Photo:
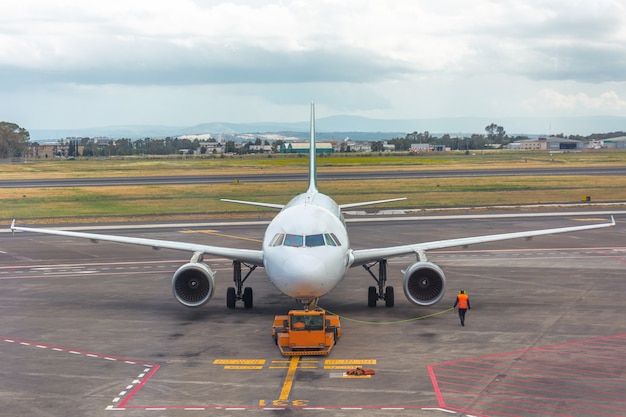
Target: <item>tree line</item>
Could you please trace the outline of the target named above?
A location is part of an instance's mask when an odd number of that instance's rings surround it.
[[[22,157],[27,154],[28,150],[30,135],[28,131],[14,123],[6,122],[0,122],[0,158],[4,159],[16,157]]]

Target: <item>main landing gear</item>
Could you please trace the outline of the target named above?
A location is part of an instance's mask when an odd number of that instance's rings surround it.
[[[252,272],[258,267],[255,265],[250,266],[243,264],[250,269],[242,279],[242,262],[238,261],[233,261],[233,280],[236,287],[228,287],[227,290],[226,303],[228,308],[234,309],[238,300],[242,300],[244,304],[244,308],[249,309],[253,307],[253,292],[251,287],[243,287],[243,285]]]
[[[377,283],[379,287],[373,286],[368,287],[368,307],[376,307],[377,301],[380,300],[385,300],[385,307],[393,307],[395,302],[394,295],[394,288],[390,286],[385,287],[387,279],[387,260],[385,259],[376,262],[363,265],[364,269],[368,272]],[[377,263],[379,267],[378,278],[371,270]]]

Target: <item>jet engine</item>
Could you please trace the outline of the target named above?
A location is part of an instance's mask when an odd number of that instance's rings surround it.
[[[437,303],[444,295],[446,282],[444,273],[439,266],[430,262],[416,262],[409,267],[404,273],[403,282],[403,288],[405,295],[409,301],[416,305],[427,306]]]
[[[211,270],[209,266],[200,262],[190,262],[180,267],[173,276],[172,283],[172,287],[173,293],[178,302],[188,307],[198,307],[204,305],[212,297],[215,287],[215,279],[214,281],[215,272]]]

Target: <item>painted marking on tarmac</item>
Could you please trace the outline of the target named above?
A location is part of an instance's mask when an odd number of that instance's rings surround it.
[[[295,356],[291,358],[289,367],[284,381],[283,380],[283,385],[280,392],[279,399],[280,400],[284,401],[288,399],[295,379],[296,372],[300,358],[299,356]]]
[[[235,239],[240,240],[250,241],[260,243],[263,241],[255,238],[248,238],[240,236],[233,235],[220,233],[216,230],[209,230],[211,229],[203,230],[198,230],[184,229],[180,231],[183,233],[200,233],[209,234],[217,236]]]
[[[114,361],[125,364],[137,365],[141,365],[142,370],[132,382],[126,385],[124,389],[119,392],[117,396],[112,399],[111,405],[107,406],[106,410],[121,410],[124,404],[130,400],[136,393],[148,380],[159,369],[159,365],[151,363],[136,361],[100,354],[73,349],[65,348],[4,337],[0,336],[0,340],[9,343],[17,343],[23,346],[34,347],[40,349],[48,349],[51,351],[89,358],[103,359],[109,361]]]
[[[48,349],[56,352],[122,363],[141,366],[140,372],[118,392],[106,409],[112,411],[122,411],[130,409],[141,409],[149,411],[165,411],[169,409],[180,409],[191,411],[213,410],[242,411],[259,407],[266,411],[284,410],[288,408],[294,408],[316,410],[337,409],[323,406],[309,407],[309,400],[297,399],[290,399],[291,392],[295,383],[295,377],[298,369],[304,369],[319,368],[319,360],[305,359],[295,356],[287,360],[272,360],[272,363],[277,363],[288,365],[286,375],[281,388],[279,398],[272,400],[259,400],[258,405],[249,407],[204,406],[188,407],[166,407],[136,406],[126,407],[127,404],[159,369],[161,365],[126,359],[113,356],[37,343],[0,336],[0,341],[41,349]],[[224,369],[262,369],[267,361],[263,359],[217,359],[212,363],[224,366]],[[376,359],[348,359],[344,360],[325,360],[324,363],[337,364],[328,366],[371,364],[376,364]],[[389,410],[405,410],[407,407],[385,407],[380,409]],[[363,407],[341,407],[342,410],[363,410]],[[335,377],[346,377],[342,372]]]
[[[248,365],[252,364],[256,365],[263,364],[267,361],[264,359],[217,359],[212,363],[217,365],[224,364],[232,365],[235,364],[243,364]]]
[[[217,359],[212,363],[215,365],[223,365],[223,369],[228,370],[262,370],[266,360],[262,359]]]
[[[358,366],[369,365],[374,365],[377,363],[376,359],[359,359],[361,360],[353,359],[348,359],[344,360],[324,360],[324,369],[331,370],[351,369]]]

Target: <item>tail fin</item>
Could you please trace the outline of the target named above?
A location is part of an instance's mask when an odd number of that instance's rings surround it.
[[[309,167],[309,183],[308,192],[317,192],[317,174],[316,157],[315,134],[315,106],[314,102],[311,103],[310,138]]]

